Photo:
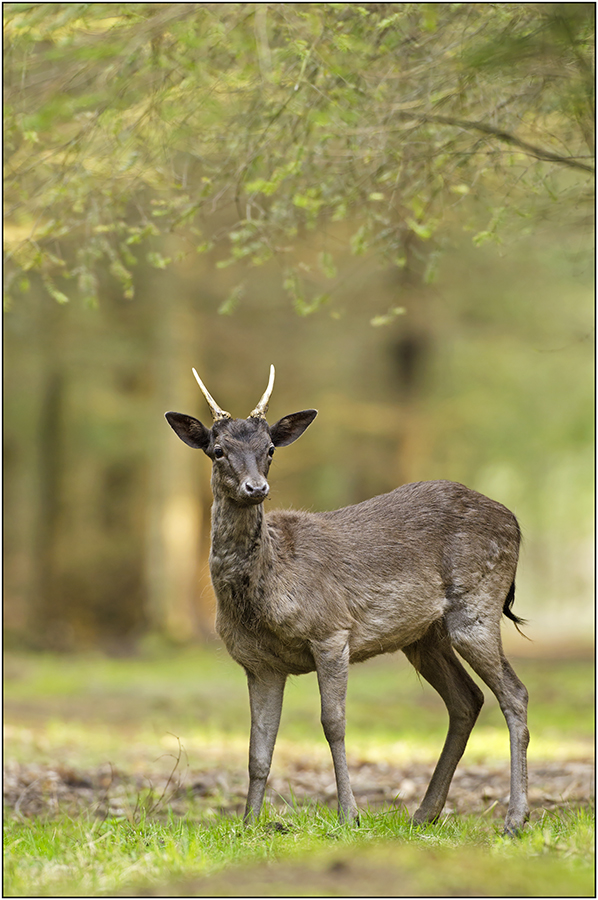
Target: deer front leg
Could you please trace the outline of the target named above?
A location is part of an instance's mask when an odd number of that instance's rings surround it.
[[[311,641],[310,646],[314,657],[321,699],[321,720],[325,736],[329,744],[333,760],[338,796],[338,809],[341,822],[358,822],[358,812],[350,782],[345,750],[345,703],[348,677],[349,655],[348,632],[344,631],[322,641]]]
[[[251,726],[249,753],[249,785],[244,820],[245,824],[258,817],[262,806],[281,714],[286,676],[269,671],[256,674],[247,673],[250,700]]]

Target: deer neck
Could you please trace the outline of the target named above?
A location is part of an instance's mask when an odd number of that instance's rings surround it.
[[[253,597],[257,598],[257,586],[263,582],[264,572],[271,557],[271,545],[262,504],[244,507],[238,506],[226,498],[215,499],[212,509],[212,542],[210,558],[210,569],[213,583],[219,602],[246,603]]]

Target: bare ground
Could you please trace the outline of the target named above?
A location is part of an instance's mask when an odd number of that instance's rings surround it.
[[[136,815],[142,807],[151,815],[161,815],[170,810],[176,815],[201,818],[207,815],[240,813],[243,808],[247,782],[245,774],[224,768],[174,770],[170,774],[158,777],[116,770],[110,765],[86,771],[60,766],[29,765],[7,761],[4,770],[4,814],[22,817],[91,814],[103,818]],[[412,814],[422,798],[432,773],[432,765],[414,764],[396,767],[385,764],[364,763],[350,768],[358,807],[371,809],[405,807]],[[590,759],[565,762],[550,762],[529,765],[531,819],[539,817],[543,811],[592,805],[594,800],[594,764]],[[445,813],[486,815],[491,818],[504,817],[509,793],[508,766],[498,768],[482,765],[458,767],[451,787]],[[316,801],[336,806],[336,794],[332,766],[318,766],[305,762],[288,762],[283,773],[272,774],[269,784],[268,799],[280,808],[293,801],[299,804]]]

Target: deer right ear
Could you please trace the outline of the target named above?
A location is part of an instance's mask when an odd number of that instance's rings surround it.
[[[165,417],[172,428],[181,440],[189,446],[195,449],[200,449],[206,452],[210,442],[210,430],[205,427],[200,421],[191,416],[174,412],[166,412]]]

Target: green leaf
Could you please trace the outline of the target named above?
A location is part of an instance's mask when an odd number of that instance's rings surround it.
[[[149,264],[155,268],[161,269],[165,269],[170,264],[171,258],[167,257],[163,257],[162,254],[156,251],[151,251],[146,254],[146,258]]]
[[[304,194],[296,193],[292,199],[293,204],[299,208],[305,209],[311,212],[318,212],[323,204],[324,201],[314,195],[315,191],[312,189],[308,189]]]
[[[451,185],[449,189],[451,193],[459,195],[466,195],[470,193],[470,187],[466,184],[454,184],[456,185]]]
[[[240,283],[232,288],[225,300],[219,305],[218,310],[218,314],[229,316],[233,314],[244,295],[246,289],[244,283]]]
[[[390,307],[387,313],[375,316],[370,320],[370,324],[375,327],[385,326],[395,320],[397,316],[405,314],[406,309],[402,307]]]
[[[56,288],[52,281],[47,276],[42,278],[44,286],[49,294],[54,300],[60,304],[65,304],[69,302],[69,297],[62,292]]]
[[[305,317],[312,314],[318,310],[330,300],[331,295],[328,293],[317,294],[309,303],[305,301],[302,296],[296,296],[295,301],[295,310],[300,316]]]
[[[278,187],[278,183],[274,181],[268,181],[262,178],[259,178],[245,184],[245,190],[249,193],[261,193],[268,196],[274,193]]]
[[[80,271],[78,279],[78,286],[82,299],[86,306],[93,309],[97,308],[99,304],[98,297],[98,290],[99,286],[97,277],[94,272],[87,268],[85,268]]]
[[[422,223],[417,221],[412,218],[408,218],[406,222],[410,229],[414,233],[423,240],[429,240],[433,233],[435,228],[432,222]]]
[[[310,301],[306,300],[302,281],[295,269],[287,268],[285,271],[283,285],[292,300],[294,308],[297,314],[303,317],[307,316],[315,312],[322,306],[330,300],[330,293],[323,293],[316,296]]]
[[[361,225],[358,229],[350,238],[350,245],[352,254],[357,256],[365,253],[369,247],[369,227],[366,225]]]
[[[337,276],[337,270],[332,255],[327,251],[321,251],[318,255],[318,263],[321,270],[326,276],[331,279]]]
[[[482,246],[487,243],[492,242],[492,243],[501,244],[501,240],[498,234],[495,231],[485,230],[479,232],[472,237],[472,241],[475,246]]]

